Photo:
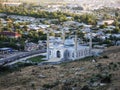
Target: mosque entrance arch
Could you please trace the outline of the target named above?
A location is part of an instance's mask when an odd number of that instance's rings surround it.
[[[57,58],[60,58],[61,54],[60,56],[60,51],[57,51]]]
[[[64,50],[64,60],[67,60],[68,58],[68,54],[70,53],[66,50],[65,52]]]

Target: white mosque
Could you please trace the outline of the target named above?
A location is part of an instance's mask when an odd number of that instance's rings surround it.
[[[89,46],[84,46],[80,44],[79,43],[77,37],[77,36],[76,34],[73,38],[69,38],[65,39],[65,35],[63,34],[65,34],[63,31],[62,38],[60,37],[52,37],[54,36],[50,37],[48,32],[47,37],[47,58],[48,62],[55,62],[62,61],[71,60],[75,60],[83,58],[89,56],[91,56],[91,49],[92,43],[92,39],[90,38]]]

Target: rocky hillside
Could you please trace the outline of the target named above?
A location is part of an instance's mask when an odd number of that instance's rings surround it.
[[[52,90],[87,90],[119,90],[120,86],[119,87],[120,79],[120,47],[111,47],[107,49],[106,49],[103,54],[99,57],[89,57],[81,60],[65,63],[63,63],[59,65],[51,65],[35,66],[31,66],[23,68],[18,71],[12,72],[11,73],[0,76],[0,90],[49,90],[47,89]]]

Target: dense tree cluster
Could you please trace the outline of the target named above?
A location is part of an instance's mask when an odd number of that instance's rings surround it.
[[[55,12],[50,12],[36,9],[33,7],[32,6],[26,7],[24,5],[18,6],[20,7],[10,6],[4,6],[0,5],[0,13],[5,13],[9,15],[9,14],[12,15],[10,14],[19,15],[30,16],[38,18],[54,19],[58,19],[59,22],[62,22],[68,20],[67,17],[72,17],[74,21],[75,20],[79,22],[83,22],[87,24],[96,24],[96,19],[97,19],[95,15],[91,14],[87,14],[77,15],[68,13],[64,13],[59,11]]]

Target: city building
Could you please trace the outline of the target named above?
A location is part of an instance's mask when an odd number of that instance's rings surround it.
[[[102,25],[106,23],[106,24],[110,25],[115,21],[113,20],[101,20],[103,21],[98,21],[97,23],[98,25]]]
[[[39,45],[31,42],[25,44],[25,49],[23,50],[28,51],[38,50],[39,49]]]
[[[6,54],[14,52],[13,51],[13,49],[11,48],[0,48],[0,54]]]
[[[16,39],[22,36],[20,35],[22,34],[20,34],[16,32],[4,31],[2,32],[0,32],[0,35],[7,36],[9,38],[16,38]]]
[[[0,1],[0,4],[8,6],[18,6],[22,4],[20,1]]]

